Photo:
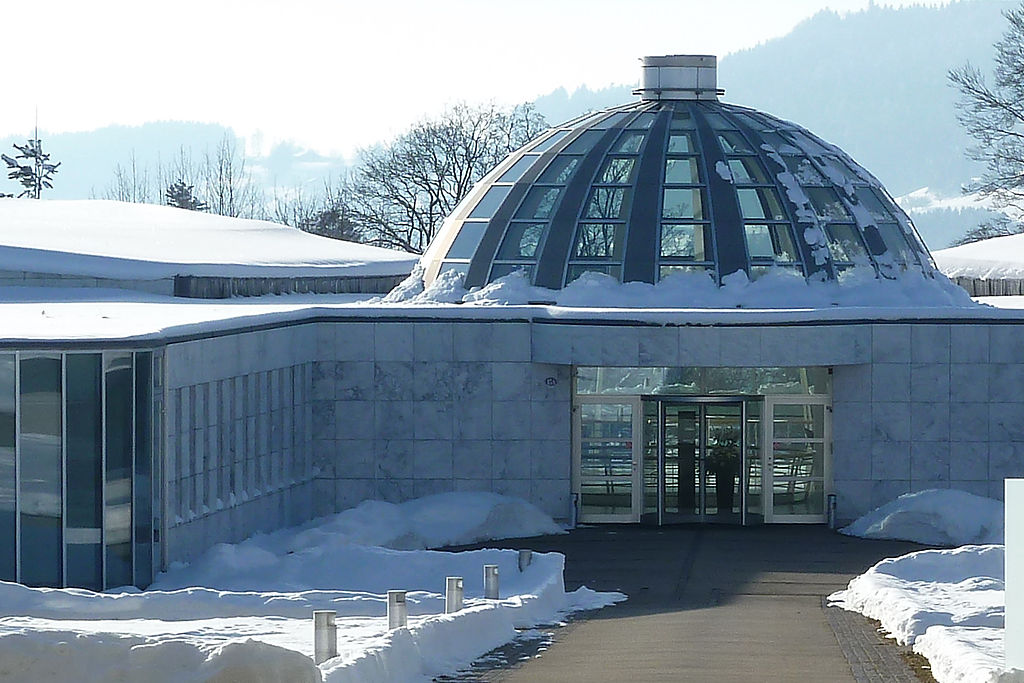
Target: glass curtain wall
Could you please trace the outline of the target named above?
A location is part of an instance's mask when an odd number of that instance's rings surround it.
[[[76,586],[95,590],[126,585],[148,586],[152,572],[152,353],[58,353],[0,352],[0,579],[36,586]]]

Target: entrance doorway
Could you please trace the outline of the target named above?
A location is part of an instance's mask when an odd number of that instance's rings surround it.
[[[745,436],[744,438],[745,408],[743,399],[710,399],[682,400],[650,400],[645,403],[645,414],[650,417],[657,412],[656,439],[647,439],[649,445],[646,461],[653,465],[645,468],[645,490],[655,489],[657,497],[654,505],[645,506],[644,521],[661,524],[687,522],[742,523],[743,505]],[[649,435],[654,426],[649,418],[646,426]],[[655,452],[651,454],[649,446],[655,446]]]
[[[663,524],[694,523],[758,524],[763,523],[820,523],[825,521],[825,498],[830,486],[831,413],[829,396],[799,395],[748,396],[588,396],[578,396],[573,413],[573,487],[578,521]]]

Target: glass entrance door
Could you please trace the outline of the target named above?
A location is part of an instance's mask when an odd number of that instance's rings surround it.
[[[743,429],[744,405],[742,401],[675,402],[661,401],[660,406],[660,435],[658,452],[659,494],[657,523],[690,522],[711,522],[738,523],[742,522],[743,460],[744,438]]]
[[[831,406],[828,397],[816,396],[774,396],[765,398],[765,436],[764,497],[765,521],[777,523],[818,523],[826,521],[825,496],[830,483]]]
[[[578,496],[577,511],[579,522],[635,522],[639,520],[641,496],[640,474],[641,432],[640,400],[626,397],[587,397],[574,408],[576,442],[574,450],[575,472],[574,490]]]

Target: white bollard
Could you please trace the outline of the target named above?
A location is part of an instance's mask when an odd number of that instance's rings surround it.
[[[484,598],[496,600],[499,599],[499,588],[498,565],[484,565]]]
[[[338,655],[337,642],[336,612],[331,610],[317,610],[313,612],[314,628],[314,663],[318,665]]]
[[[1005,666],[1007,670],[1015,669],[1024,670],[1024,479],[1005,479],[1004,484],[1005,545],[1004,555],[1005,615],[1004,620]]]
[[[532,563],[532,550],[526,549],[520,549],[518,552],[518,568],[521,573]]]
[[[406,627],[408,614],[406,600],[406,591],[402,590],[388,590],[388,597],[387,608],[388,626],[389,630]]]
[[[464,588],[463,577],[446,577],[446,591],[445,614],[451,614],[459,611],[463,608]]]

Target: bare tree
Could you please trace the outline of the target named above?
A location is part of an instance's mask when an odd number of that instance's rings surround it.
[[[214,151],[205,153],[201,173],[201,193],[209,207],[210,212],[226,216],[249,218],[264,218],[267,214],[262,190],[247,171],[244,150],[239,150],[234,140],[225,135]]]
[[[114,178],[111,184],[103,194],[103,198],[111,200],[134,203],[154,203],[159,195],[158,187],[155,192],[154,184],[149,167],[140,167],[137,162],[136,156],[133,149],[127,166],[116,165],[114,171]]]
[[[979,69],[969,63],[948,73],[949,80],[960,92],[957,118],[976,143],[968,151],[968,156],[984,164],[985,170],[980,178],[963,189],[968,192],[976,192],[991,199],[997,208],[1010,209],[1014,215],[1024,215],[1024,4],[1017,8],[1003,11],[1009,25],[1001,40],[995,44],[994,84],[990,87]],[[1022,222],[1006,219],[983,225],[965,236],[964,241],[973,241],[991,236],[1024,232]],[[967,239],[974,232],[976,237]]]
[[[478,107],[460,104],[445,111],[439,118],[423,121],[390,143],[361,151],[359,164],[349,186],[352,215],[366,240],[378,245],[422,254],[444,219],[468,193],[473,185],[510,153],[534,137],[546,127],[544,120],[528,103],[504,110],[492,104]]]

